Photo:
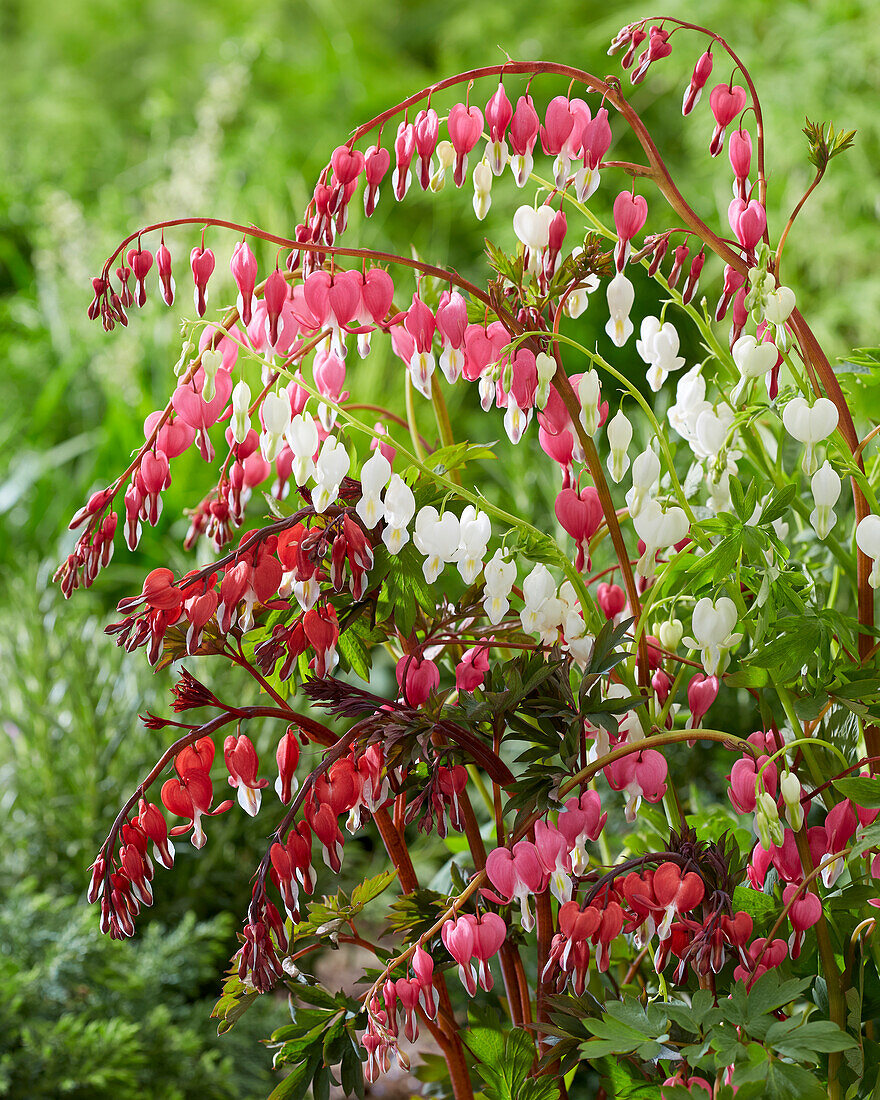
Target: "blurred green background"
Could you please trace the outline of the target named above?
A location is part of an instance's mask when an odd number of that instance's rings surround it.
[[[163,707],[169,675],[152,676],[141,654],[125,662],[101,630],[121,594],[137,590],[145,570],[161,562],[182,565],[180,511],[198,502],[209,481],[197,457],[178,464],[159,530],[146,533],[135,557],[122,550],[94,589],[63,605],[48,580],[71,546],[66,520],[86,496],[124,465],[146,414],[163,403],[172,383],[180,314],[151,301],[127,328],[108,335],[86,319],[91,277],[117,242],[139,225],[164,217],[212,215],[290,233],[330,152],[360,122],[437,78],[504,58],[560,60],[602,74],[620,71],[604,50],[619,26],[651,11],[611,0],[397,2],[244,0],[90,0],[5,0],[0,6],[0,649],[4,684],[0,709],[0,1097],[259,1097],[269,1091],[268,1055],[255,1043],[286,1010],[273,1005],[220,1041],[207,1017],[266,827],[232,816],[213,824],[209,849],[162,880],[155,912],[136,946],[106,943],[83,904],[84,873],[120,801],[161,749],[161,736],[139,728],[136,712]],[[858,130],[854,150],[835,161],[787,244],[786,277],[832,358],[880,341],[879,114],[880,28],[873,0],[681,0],[667,14],[704,23],[726,37],[750,68],[762,98],[766,120],[771,237],[812,178],[801,131],[805,116]],[[386,190],[375,218],[363,226],[356,217],[347,239],[421,254],[479,276],[483,234],[510,248],[513,188],[499,188],[486,223],[472,218],[469,188],[428,199],[415,189],[399,208]],[[726,229],[729,173],[705,154],[711,127],[705,102],[683,123],[680,98],[701,43],[680,33],[671,58],[656,67],[633,97],[691,203]],[[495,479],[513,508],[550,493],[523,448]],[[195,235],[168,235],[177,262],[180,308],[187,316],[186,258]],[[210,238],[219,257],[212,301],[224,301],[232,239]],[[452,406],[461,435],[485,436],[472,403]],[[357,388],[381,385],[387,363],[381,359],[364,369]],[[540,103],[567,89],[549,79],[532,87]],[[602,339],[601,307],[584,325],[588,340]],[[621,156],[634,150],[617,131]],[[617,354],[626,369],[635,352]]]

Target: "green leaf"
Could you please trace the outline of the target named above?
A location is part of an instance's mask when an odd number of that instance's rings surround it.
[[[724,675],[724,682],[727,686],[739,688],[761,688],[766,686],[769,681],[769,674],[762,667],[744,666],[734,672]]]
[[[756,924],[768,922],[777,916],[779,907],[776,901],[771,897],[761,892],[742,886],[737,886],[734,891],[733,900],[734,909],[746,911]]]
[[[397,876],[396,870],[385,870],[372,878],[368,879],[354,887],[351,897],[352,907],[361,909],[369,902],[376,898],[387,889]]]
[[[849,777],[833,781],[833,787],[839,792],[858,806],[869,809],[880,807],[880,777]]]
[[[301,1100],[305,1096],[317,1070],[321,1063],[320,1057],[313,1057],[296,1066],[276,1087],[269,1096],[267,1100]]]
[[[370,650],[359,635],[353,630],[349,629],[341,633],[338,640],[338,648],[341,656],[353,672],[368,684],[370,679],[371,659]]]
[[[758,520],[759,526],[769,525],[775,520],[782,518],[789,510],[796,494],[796,486],[792,484],[787,484],[773,495],[764,508]]]
[[[473,1027],[461,1035],[465,1043],[478,1059],[486,1065],[493,1067],[499,1065],[502,1059],[504,1050],[504,1034],[501,1030],[485,1027]]]
[[[528,1033],[521,1029],[514,1029],[506,1033],[494,1028],[482,1026],[473,1026],[462,1035],[462,1039],[479,1060],[477,1069],[487,1085],[486,1093],[494,1100],[522,1100],[524,1084],[535,1057],[534,1041]],[[544,1097],[544,1093],[537,1093],[538,1098]]]
[[[782,1055],[800,1061],[817,1064],[820,1054],[846,1050],[857,1045],[855,1039],[843,1031],[830,1020],[821,1020],[802,1024],[793,1028],[789,1026],[793,1021],[787,1020],[771,1025],[767,1032],[765,1042]]]

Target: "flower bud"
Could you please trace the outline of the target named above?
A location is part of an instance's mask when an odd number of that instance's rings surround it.
[[[538,410],[543,410],[546,406],[549,399],[551,382],[556,372],[557,364],[554,358],[544,352],[539,352],[534,359],[537,371],[538,383],[535,396],[535,404]]]
[[[781,847],[785,838],[785,831],[779,816],[775,798],[768,792],[763,790],[758,793],[755,814],[755,823],[759,838],[763,847],[768,848],[773,844]],[[764,842],[769,839],[769,843]]]
[[[578,393],[581,403],[580,421],[586,433],[592,437],[599,428],[601,392],[598,374],[594,368],[582,375],[578,388]]]
[[[238,444],[244,443],[250,430],[250,424],[249,409],[251,397],[250,390],[247,384],[242,380],[235,385],[232,394],[232,405],[233,411],[231,421],[231,429],[234,440]]]
[[[683,636],[683,626],[680,620],[676,619],[672,619],[660,623],[655,629],[658,639],[663,647],[670,652],[675,652]]]
[[[804,811],[800,800],[802,792],[801,785],[796,775],[788,771],[783,771],[780,783],[780,791],[786,807],[786,819],[791,828],[796,832],[801,829],[804,819]]]
[[[633,432],[632,425],[622,411],[618,410],[606,429],[610,450],[607,466],[612,480],[618,485],[631,465],[627,452],[632,439]]]
[[[216,374],[222,363],[223,356],[219,351],[210,349],[203,352],[201,356],[201,365],[203,373],[202,397],[204,401],[209,402],[214,398],[216,392],[215,383]]]
[[[491,166],[483,159],[474,169],[473,174],[474,195],[473,206],[477,219],[481,221],[486,217],[491,205],[491,191],[493,176]]]
[[[840,495],[841,489],[841,480],[826,459],[820,469],[813,474],[811,481],[811,488],[816,506],[810,515],[810,521],[820,539],[825,539],[833,527],[836,521],[836,515],[833,509]]]

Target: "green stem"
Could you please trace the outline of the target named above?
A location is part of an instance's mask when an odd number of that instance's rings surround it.
[[[405,393],[406,417],[414,452],[419,461],[423,463],[427,457],[427,453],[421,441],[417,426],[414,397],[414,387],[408,370],[405,376]]]

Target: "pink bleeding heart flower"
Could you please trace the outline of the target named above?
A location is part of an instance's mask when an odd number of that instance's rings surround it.
[[[236,244],[230,263],[230,268],[238,290],[237,308],[242,322],[245,326],[250,324],[253,310],[255,289],[258,271],[258,266],[256,258],[247,242],[243,240]]]
[[[628,822],[634,822],[642,797],[653,804],[661,799],[666,789],[667,763],[663,755],[656,750],[648,749],[624,756],[606,766],[604,772],[611,788],[626,793],[625,817]]]
[[[765,937],[755,938],[747,947],[741,947],[740,952],[742,961],[733,972],[734,981],[744,981],[750,990],[754,982],[769,970],[778,967],[788,956],[788,947],[784,940],[776,939],[768,943]]]
[[[192,249],[190,258],[191,268],[195,284],[194,295],[195,306],[200,317],[204,317],[207,306],[207,284],[215,266],[215,257],[212,249],[204,249],[198,246]]]
[[[172,406],[180,419],[194,429],[204,431],[218,420],[226,405],[231,394],[232,380],[227,372],[220,370],[215,377],[215,396],[209,401],[205,401],[199,392],[193,388],[193,384],[182,384],[176,388],[172,397]]]
[[[564,96],[556,96],[548,105],[545,115],[545,122],[540,131],[542,147],[546,154],[555,156],[562,152],[563,147],[571,134],[575,124],[575,115],[571,112],[568,98]]]
[[[159,248],[156,253],[156,262],[163,300],[169,307],[173,304],[176,287],[172,272],[172,258],[169,250],[165,244],[163,237]]]
[[[597,587],[596,596],[597,602],[607,619],[612,619],[623,612],[626,605],[626,595],[623,589],[619,585],[600,582]]]
[[[390,153],[388,149],[376,145],[367,150],[364,159],[364,171],[366,183],[364,194],[364,204],[365,212],[368,217],[374,212],[379,193],[379,187],[390,166]]]
[[[647,200],[642,196],[625,191],[618,194],[613,207],[613,214],[618,241],[615,247],[615,259],[618,272],[623,271],[630,254],[630,242],[644,226],[647,218]]]
[[[717,697],[720,686],[720,682],[717,676],[708,677],[699,673],[691,678],[688,687],[688,701],[690,712],[685,728],[690,729],[699,728],[703,719]]]
[[[825,861],[828,857],[842,853],[857,830],[859,823],[855,809],[849,799],[845,799],[838,803],[828,812],[823,829],[826,838],[818,859],[814,861],[817,865]],[[844,856],[840,855],[826,866],[821,873],[822,880],[826,888],[831,888],[845,868],[846,860]]]
[[[334,176],[337,182],[345,186],[355,182],[364,169],[365,161],[363,153],[344,145],[336,148],[331,155],[330,161]]]
[[[194,427],[178,417],[167,420],[158,431],[155,442],[156,448],[164,453],[170,460],[185,452],[195,439],[196,432]],[[157,424],[164,414],[157,410],[149,415],[144,421],[144,433],[145,439],[150,439]]]
[[[583,570],[585,563],[585,546],[596,532],[603,519],[602,507],[596,487],[587,486],[579,494],[570,488],[563,489],[557,496],[555,504],[555,513],[561,525],[575,541],[577,548],[576,568],[579,572]]]
[[[420,985],[422,1006],[428,1018],[433,1020],[437,1013],[437,1002],[433,985],[433,979],[434,963],[432,957],[423,948],[420,943],[416,948],[411,961],[412,970]]]
[[[538,820],[535,825],[535,847],[540,861],[545,873],[548,877],[551,892],[561,904],[571,899],[573,887],[571,877],[572,872],[570,852],[565,835],[557,828],[545,821]]]
[[[474,956],[478,961],[478,978],[481,988],[487,992],[493,988],[493,978],[488,966],[489,960],[497,954],[505,940],[507,932],[507,927],[502,917],[494,912],[486,912],[482,917],[477,919],[474,929]]]
[[[450,110],[446,121],[450,139],[456,154],[453,177],[456,186],[462,186],[467,172],[467,155],[478,142],[483,128],[483,114],[476,106],[466,107],[464,103],[457,103]]]
[[[267,317],[266,323],[269,349],[275,350],[281,331],[284,326],[282,319],[282,311],[289,297],[289,286],[283,274],[276,268],[268,277],[264,290],[264,299]]]
[[[763,206],[756,200],[746,203],[744,199],[734,198],[729,207],[728,214],[731,227],[738,241],[745,250],[752,252],[761,239],[767,226],[766,212]]]
[[[482,686],[489,668],[489,655],[487,646],[475,646],[466,651],[456,668],[456,687],[459,692],[471,693]]]
[[[127,260],[136,281],[136,287],[135,300],[140,308],[146,304],[146,289],[145,280],[153,264],[153,256],[151,252],[138,246],[138,248],[129,250],[127,254]]]
[[[718,155],[723,147],[725,131],[730,122],[744,109],[747,99],[746,89],[738,85],[730,85],[721,83],[710,92],[710,107],[715,118],[716,123],[710,144],[710,153],[713,157]]]
[[[256,779],[259,763],[256,751],[252,742],[245,734],[237,735],[230,735],[224,741],[224,757],[229,773],[228,784],[236,790],[239,803],[248,815],[254,817],[259,809],[261,801],[261,789],[269,785],[267,779]]]
[[[476,918],[468,913],[455,919],[448,919],[441,928],[441,940],[454,961],[458,963],[460,980],[471,997],[476,994],[476,975],[471,964],[474,954],[474,928],[476,924]]]
[[[819,921],[822,915],[822,906],[820,898],[810,890],[802,893],[791,906],[787,914],[793,930],[788,943],[791,959],[797,959],[800,954],[805,932]],[[783,891],[783,903],[787,906],[799,889],[794,885],[787,885]]]
[[[713,65],[713,58],[711,52],[707,50],[698,60],[694,68],[692,76],[684,96],[682,110],[684,116],[689,115],[699,102],[701,98],[703,89],[712,71]]]
[[[731,803],[739,813],[750,814],[756,811],[756,781],[759,770],[762,773],[758,789],[767,792],[775,799],[778,785],[778,775],[776,765],[768,762],[770,757],[763,755],[756,760],[749,756],[742,757],[733,764],[729,778],[730,787],[728,793]]]
[[[557,818],[557,828],[564,837],[568,846],[571,865],[573,874],[581,874],[586,867],[588,862],[586,847],[586,841],[595,842],[601,833],[607,820],[607,813],[602,813],[600,796],[595,790],[588,790],[578,798],[574,797],[567,800]]]
[[[513,108],[506,94],[503,83],[499,82],[498,88],[489,100],[485,109],[485,118],[489,131],[490,142],[502,142],[505,138],[507,130],[513,116]]]
[[[440,676],[439,669],[433,660],[405,655],[396,664],[396,676],[404,698],[410,706],[419,707],[425,703],[430,695],[439,686]]]
[[[487,856],[486,867],[487,876],[500,896],[493,896],[488,891],[484,891],[491,899],[505,904],[515,901],[519,903],[523,928],[527,931],[534,929],[535,919],[530,902],[531,898],[546,888],[547,876],[535,846],[531,841],[523,840],[514,845],[512,852],[505,848],[496,848]]]

